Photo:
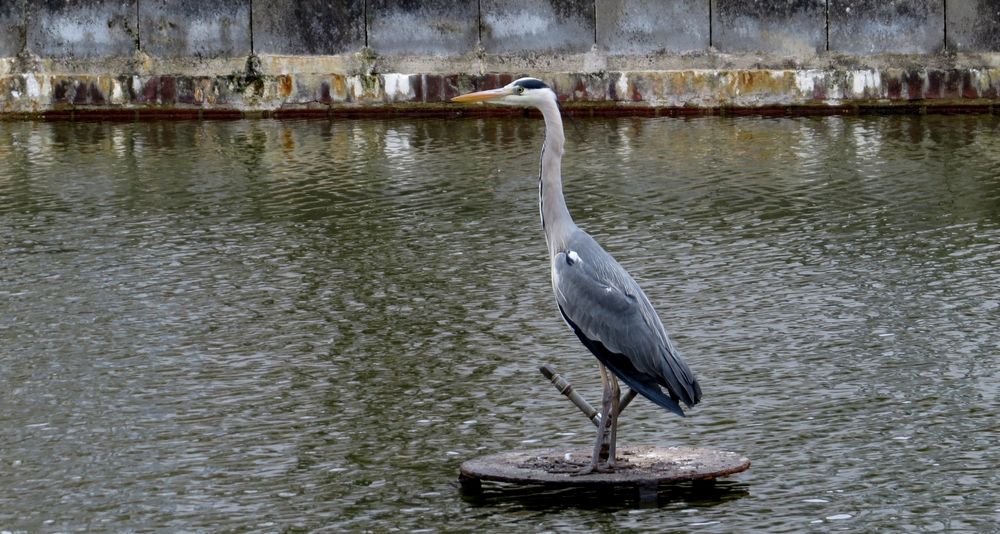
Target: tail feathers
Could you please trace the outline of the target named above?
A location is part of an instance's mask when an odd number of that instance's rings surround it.
[[[668,349],[661,359],[661,367],[662,385],[666,386],[670,391],[677,394],[679,400],[691,408],[700,401],[702,394],[700,386],[684,361],[668,345]]]
[[[603,354],[597,354],[599,361],[630,387],[656,404],[682,417],[686,415],[676,400],[665,394],[655,382],[642,381],[638,376],[636,371],[626,359],[605,350]]]

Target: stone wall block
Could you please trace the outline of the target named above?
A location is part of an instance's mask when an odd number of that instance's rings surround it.
[[[655,85],[650,78],[650,73],[644,72],[618,72],[609,74],[605,77],[589,75],[586,84],[589,95],[594,101],[611,100],[624,103],[634,103],[657,100],[658,96],[655,92]],[[603,77],[608,83],[600,83]]]
[[[34,53],[42,57],[62,58],[128,57],[138,49],[139,37],[136,18],[136,0],[41,0],[28,2],[30,24],[27,29],[27,47]]]
[[[174,58],[183,57],[213,58],[245,56],[251,54],[250,31],[250,0],[215,0],[208,2],[201,0],[140,0],[138,4],[140,39],[140,45],[143,51],[153,56]]]
[[[329,86],[330,84],[329,95],[333,102],[346,102],[348,99],[347,76],[342,74],[333,74],[329,76]]]
[[[190,105],[194,105],[198,103],[196,96],[197,78],[186,76],[179,76],[175,78],[175,99],[178,104]]]
[[[387,103],[400,102],[408,102],[413,100],[415,96],[414,85],[410,80],[414,78],[419,79],[419,76],[411,76],[407,74],[393,73],[381,74],[385,100]]]
[[[546,78],[546,83],[550,85],[562,101],[572,101],[579,102],[598,101],[606,93],[605,82],[601,77],[593,76],[583,73],[558,73]]]
[[[612,55],[622,55],[664,53],[681,53],[708,49],[710,42],[709,0],[596,0],[597,13],[596,28],[596,38],[598,46]]]
[[[0,102],[0,106],[8,102],[15,102],[20,100],[27,95],[27,81],[26,77],[16,76],[5,76],[0,78]]]
[[[52,104],[70,104],[75,98],[76,87],[72,79],[64,76],[58,76],[53,78],[52,85]]]
[[[885,84],[885,94],[886,98],[893,101],[902,100],[904,96],[903,69],[886,69],[881,72],[884,86]]]
[[[562,102],[570,100],[574,100],[572,88],[577,84],[580,77],[578,73],[562,72],[564,73],[554,73],[544,76],[544,81],[556,94],[559,101]],[[502,85],[498,83],[495,87],[501,87]]]
[[[416,55],[449,56],[460,55],[474,51],[479,39],[479,11],[478,2],[474,0],[368,0],[368,46],[378,54],[391,55]]]
[[[903,84],[906,90],[906,94],[905,98],[909,100],[919,100],[925,98],[925,90],[927,79],[923,70],[909,69],[903,73]]]
[[[826,50],[826,0],[759,0],[751,3],[741,0],[712,0],[712,45],[721,52],[761,52],[793,57],[811,57]]]
[[[996,99],[1000,96],[1000,68],[991,68],[976,71],[979,88],[979,93],[981,98]]]
[[[945,72],[937,69],[929,69],[924,72],[925,82],[923,98],[925,99],[938,99],[943,98],[944,90]]]
[[[476,80],[477,85],[474,89],[479,90],[486,90],[498,88],[504,86],[499,81],[498,75],[494,73],[485,73]]]
[[[527,51],[535,54],[556,53],[583,53],[589,51],[595,43],[594,0],[480,0],[481,26],[480,30],[482,47],[489,53],[514,53]]]
[[[956,69],[948,69],[944,71],[944,78],[942,90],[942,97],[949,99],[958,99],[962,97],[962,72]]]
[[[298,0],[294,3],[276,2],[252,2],[254,53],[263,54],[329,55],[355,52],[365,45],[364,20],[364,0]]]
[[[963,98],[987,98],[996,99],[998,94],[997,85],[1000,80],[1000,69],[993,68],[991,69],[970,69],[964,72],[969,77],[964,81],[963,90]]]
[[[152,76],[142,81],[141,90],[137,94],[137,101],[141,103],[152,104],[156,104],[158,95],[159,83],[159,76]]]
[[[422,83],[424,90],[424,102],[433,103],[442,102],[444,90],[444,81],[442,75],[430,74],[422,75]]]
[[[795,81],[794,75],[791,71],[763,69],[754,69],[737,72],[730,77],[726,86],[725,97],[749,105],[772,105],[780,95],[792,94],[797,87]]]
[[[83,77],[72,80],[73,92],[71,102],[76,106],[82,106],[90,103],[91,99],[89,77]]]
[[[634,103],[647,102],[655,99],[656,89],[656,81],[650,76],[643,73],[642,75],[632,76],[629,77],[629,91],[627,100]]]
[[[172,76],[161,76],[160,79],[158,99],[158,104],[171,104],[175,103],[177,94],[176,77]]]
[[[348,102],[359,104],[367,104],[384,101],[384,89],[382,77],[374,74],[372,75],[361,74],[357,75],[346,76],[345,80],[346,98]]]
[[[285,103],[307,104],[314,103],[318,104],[321,103],[321,87],[326,84],[327,101],[330,97],[330,84],[328,76],[319,74],[299,74],[290,77],[293,86],[289,95],[285,100]]]
[[[829,0],[829,50],[834,53],[868,55],[879,54],[926,54],[940,52],[944,47],[944,3],[940,0]]]
[[[444,77],[444,82],[443,100],[448,101],[452,98],[469,91],[473,89],[473,83],[470,77],[465,75],[451,74]]]
[[[948,49],[963,52],[1000,52],[1000,3],[995,0],[960,0],[946,3]]]
[[[887,86],[884,85],[880,71],[875,69],[861,69],[848,72],[848,78],[847,90],[845,96],[852,99],[861,100],[884,99],[887,92]]]
[[[23,2],[16,0],[4,0],[0,2],[0,57],[12,57],[22,50],[25,46],[26,30],[24,23]]]

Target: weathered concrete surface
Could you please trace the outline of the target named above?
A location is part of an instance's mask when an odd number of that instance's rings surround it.
[[[0,114],[117,115],[160,114],[202,115],[373,113],[391,111],[455,111],[446,101],[461,92],[500,85],[526,73],[543,78],[556,89],[565,108],[572,112],[601,112],[624,109],[640,113],[722,112],[739,111],[845,112],[892,107],[922,110],[936,106],[994,110],[1000,81],[1000,19],[996,0],[957,0],[947,3],[949,33],[945,37],[945,0],[829,0],[829,17],[823,0],[762,0],[752,3],[729,0],[465,0],[453,5],[445,0],[219,0],[211,4],[192,0],[0,0],[0,62]],[[830,53],[825,50],[826,21],[830,22]]]
[[[253,52],[260,54],[316,55],[327,55],[354,52],[365,45],[364,10],[364,0],[294,0],[296,1],[252,2]]]
[[[750,3],[740,0],[712,0],[712,39],[714,47],[722,52],[761,52],[801,58],[808,58],[826,50],[826,0],[761,0]]]
[[[31,52],[41,57],[60,58],[83,58],[129,56],[138,50],[139,36],[135,18],[137,0],[34,0],[26,3],[28,12],[27,45]]]
[[[447,56],[460,55],[472,50],[477,46],[479,38],[479,22],[478,3],[469,1],[431,0],[418,1],[394,0],[368,0],[368,46],[378,54]]]
[[[944,47],[944,1],[934,0],[829,0],[829,51],[837,53],[866,55],[887,53],[906,54],[927,54],[941,52]]]
[[[596,0],[597,26],[596,38],[598,47],[613,55],[653,54],[666,52],[673,53],[684,53],[706,50],[710,45],[709,0],[678,0],[667,2],[656,0]]]
[[[964,52],[986,52],[1000,50],[1000,2],[993,0],[961,0],[946,3],[946,15],[947,25],[946,32],[949,49]]]
[[[142,51],[152,56],[170,58],[192,57],[203,58],[246,56],[251,55],[250,16],[250,0],[216,0],[209,2],[198,0],[141,0],[138,4],[140,43]]]
[[[25,40],[25,31],[23,11],[24,0],[5,0],[0,2],[0,57],[12,57],[21,51],[24,46]]]
[[[85,115],[132,115],[166,111],[197,116],[209,112],[289,114],[319,114],[462,110],[473,109],[447,104],[448,99],[463,92],[500,86],[511,81],[518,73],[472,74],[465,72],[438,74],[312,72],[304,59],[290,73],[280,74],[266,71],[281,62],[262,59],[263,72],[211,76],[143,74],[104,76],[29,73],[0,75],[0,113],[13,114],[47,113]],[[932,107],[993,109],[1000,101],[1000,58],[994,58],[994,67],[907,67],[847,68],[697,69],[584,72],[532,72],[552,85],[566,110],[586,113],[625,109],[646,113],[726,112],[730,111],[845,112],[904,107],[923,110]]]
[[[539,54],[587,52],[593,46],[595,33],[594,0],[480,0],[481,18],[481,46],[489,53],[525,52]]]

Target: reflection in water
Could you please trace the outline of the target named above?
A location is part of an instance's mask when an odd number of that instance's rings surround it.
[[[567,122],[566,195],[575,217],[639,279],[705,387],[705,402],[682,421],[641,402],[630,408],[622,427],[622,442],[705,446],[738,451],[755,462],[750,472],[711,491],[683,486],[661,492],[659,508],[640,508],[628,497],[525,488],[463,500],[454,481],[463,458],[518,447],[589,443],[592,430],[537,373],[537,365],[551,361],[592,401],[600,395],[595,362],[555,317],[535,196],[541,123],[531,119],[114,123],[0,123],[0,339],[1,347],[0,527],[13,530],[441,529],[469,530],[489,523],[516,530],[688,527],[721,532],[843,527],[858,530],[989,530],[1000,518],[992,488],[998,487],[997,282],[1000,276],[1000,159],[994,116],[731,119],[724,118],[575,120]]]

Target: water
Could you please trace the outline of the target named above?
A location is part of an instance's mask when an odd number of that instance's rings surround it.
[[[888,117],[636,119],[576,120],[567,123],[566,196],[579,224],[593,233],[639,279],[704,386],[705,401],[682,420],[639,400],[623,415],[622,442],[711,447],[739,452],[753,459],[751,471],[706,491],[688,486],[662,491],[658,507],[642,507],[628,494],[490,488],[481,498],[462,498],[456,483],[459,463],[468,457],[516,448],[589,444],[593,429],[536,371],[550,361],[594,402],[599,398],[596,364],[556,316],[537,216],[536,177],[542,123],[529,119],[112,123],[0,123],[0,531],[472,530],[829,531],[988,531],[1000,528],[1000,400],[1000,296],[1000,119],[993,116]]]

